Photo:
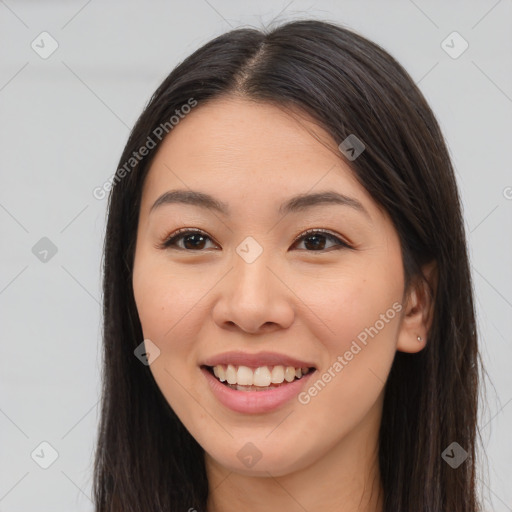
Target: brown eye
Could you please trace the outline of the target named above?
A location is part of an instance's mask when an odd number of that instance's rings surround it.
[[[348,247],[350,246],[339,238],[328,232],[321,230],[310,230],[297,239],[295,243],[303,241],[306,250],[310,252],[317,252],[325,250],[326,248],[327,240],[335,243],[326,249]]]
[[[182,250],[195,251],[200,251],[206,248],[207,241],[212,239],[199,230],[186,230],[181,230],[174,234],[164,242],[163,241],[162,248],[174,248]]]
[[[169,248],[187,251],[202,251],[209,248],[207,246],[208,242],[213,243],[212,239],[201,230],[182,229],[174,233],[161,244],[161,249]],[[330,249],[349,248],[351,247],[338,237],[329,232],[317,229],[308,231],[295,240],[293,247],[299,243],[304,243],[304,249],[299,249],[311,252],[322,252]]]

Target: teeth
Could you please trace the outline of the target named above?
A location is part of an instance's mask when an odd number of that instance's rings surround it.
[[[258,367],[254,372],[253,381],[253,385],[261,387],[266,387],[270,385],[271,381],[271,373],[268,367]]]
[[[283,382],[284,380],[284,367],[282,366],[274,366],[271,373],[271,383],[278,384]]]
[[[235,367],[232,365],[228,365],[225,373],[226,379],[229,384],[236,384],[237,378],[237,373]]]
[[[237,373],[237,384],[242,385],[252,386],[253,384],[253,372],[249,367],[243,366],[239,366]]]
[[[215,368],[217,368],[217,378],[222,382],[226,381],[226,374],[225,370],[223,366],[218,366],[214,368],[214,374],[215,372]]]
[[[213,367],[213,372],[216,378],[222,382],[226,382],[231,385],[244,386],[253,386],[263,388],[267,388],[272,384],[276,385],[281,384],[285,381],[290,382],[299,379],[310,371],[308,367],[296,368],[289,366],[286,367],[281,365],[271,367],[265,366],[259,367],[255,369],[245,366],[235,366],[230,364],[226,366],[220,365]]]
[[[286,368],[284,374],[284,379],[288,382],[292,382],[295,378],[296,372],[294,367],[289,366],[287,367]]]

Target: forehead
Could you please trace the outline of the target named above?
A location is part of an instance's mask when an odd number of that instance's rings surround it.
[[[143,201],[146,210],[150,200],[155,201],[158,195],[170,189],[185,188],[200,190],[232,203],[234,199],[246,202],[264,204],[270,202],[281,202],[291,195],[326,190],[336,190],[346,195],[356,196],[370,211],[373,200],[357,180],[349,165],[341,158],[337,142],[321,127],[305,114],[296,110],[292,112],[283,107],[236,97],[227,97],[200,104],[175,126],[160,146],[148,174],[144,188]]]
[[[217,162],[221,162],[223,156],[229,160],[225,163],[231,163],[230,159],[237,157],[243,159],[258,150],[258,158],[254,164],[271,161],[277,158],[281,161],[287,158],[293,160],[302,157],[312,156],[317,161],[323,153],[329,156],[329,150],[324,147],[322,152],[321,141],[330,148],[330,152],[337,151],[337,144],[324,129],[315,124],[313,120],[296,109],[292,110],[288,107],[253,101],[236,96],[231,96],[213,100],[197,107],[178,124],[164,141],[162,151],[168,148],[191,157],[199,157],[206,151],[214,156]]]

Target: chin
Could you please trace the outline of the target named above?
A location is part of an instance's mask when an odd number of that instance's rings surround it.
[[[314,462],[315,457],[311,454],[308,456],[302,453],[295,453],[290,457],[290,452],[291,448],[285,447],[281,444],[277,447],[269,446],[263,446],[263,440],[259,445],[261,449],[257,448],[255,443],[248,441],[245,443],[237,443],[237,446],[242,445],[231,456],[227,456],[229,450],[219,448],[219,453],[212,452],[208,452],[208,456],[217,464],[230,471],[241,475],[259,477],[267,477],[269,476],[278,477],[287,475],[305,468]]]

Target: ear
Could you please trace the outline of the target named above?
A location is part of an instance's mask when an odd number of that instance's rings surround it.
[[[403,352],[414,353],[418,352],[424,348],[428,342],[428,334],[432,323],[434,308],[434,299],[437,287],[438,275],[436,262],[434,261],[422,267],[423,278],[419,276],[413,280],[405,294],[404,310],[398,335],[397,350]]]

